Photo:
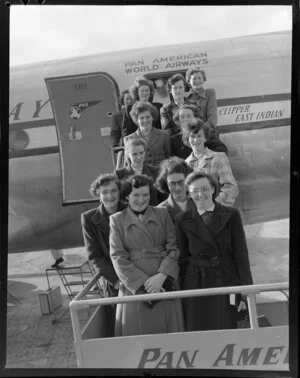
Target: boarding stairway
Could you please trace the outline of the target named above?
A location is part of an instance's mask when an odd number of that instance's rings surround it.
[[[72,301],[69,305],[71,313],[74,341],[78,368],[150,368],[154,369],[167,368],[234,369],[285,371],[289,371],[289,343],[288,294],[289,286],[287,282],[282,283],[226,287],[159,293],[97,299],[84,299],[86,294],[99,278],[97,273],[92,279]],[[250,324],[248,328],[176,333],[114,337],[113,329],[109,323],[113,321],[107,314],[107,308],[118,303],[159,300],[215,295],[226,295],[231,294],[244,294],[247,298]],[[77,313],[85,306],[91,306],[96,307],[86,324],[82,327]],[[268,320],[268,325],[262,327],[259,319],[263,314]]]

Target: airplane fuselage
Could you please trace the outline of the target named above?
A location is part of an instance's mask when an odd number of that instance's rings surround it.
[[[169,46],[97,55],[52,62],[39,63],[11,69],[10,96],[9,226],[9,252],[71,247],[83,245],[80,223],[80,213],[98,205],[94,202],[73,204],[69,206],[62,206],[63,187],[61,159],[54,115],[44,78],[72,76],[85,74],[104,73],[112,77],[118,92],[129,87],[137,76],[145,76],[152,80],[161,77],[167,77],[176,72],[183,72],[189,68],[200,67],[205,70],[208,79],[204,87],[216,89],[218,105],[218,128],[222,141],[228,146],[228,155],[234,175],[238,183],[240,192],[237,202],[245,224],[260,222],[287,217],[289,213],[290,126],[291,54],[291,32],[280,32],[267,34],[174,46]],[[112,161],[107,161],[107,171],[112,170]],[[79,92],[85,88],[76,88]]]

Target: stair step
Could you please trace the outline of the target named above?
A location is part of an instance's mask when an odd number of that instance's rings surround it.
[[[90,281],[88,280],[85,280],[81,281],[71,281],[67,283],[64,283],[65,286],[79,285],[83,285],[88,283]]]

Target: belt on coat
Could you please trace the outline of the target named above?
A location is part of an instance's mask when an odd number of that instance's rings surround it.
[[[157,247],[149,248],[133,249],[129,250],[130,257],[133,261],[134,260],[142,258],[148,258],[163,257],[163,258],[167,256],[167,253],[163,247],[164,246],[159,246]]]
[[[221,257],[215,256],[211,258],[204,257],[204,255],[200,255],[196,257],[186,257],[182,259],[181,258],[181,262],[187,262],[193,265],[195,265],[201,268],[212,267],[220,267],[221,265]]]

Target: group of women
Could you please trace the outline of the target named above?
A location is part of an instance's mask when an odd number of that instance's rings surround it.
[[[114,173],[101,175],[91,184],[91,193],[100,199],[100,206],[82,214],[81,220],[84,240],[89,259],[100,273],[102,282],[106,284],[109,295],[122,296],[169,291],[252,284],[252,280],[245,236],[239,212],[233,206],[239,191],[227,157],[227,148],[219,139],[216,131],[217,117],[215,90],[203,88],[205,73],[201,70],[187,70],[186,79],[180,74],[173,75],[168,82],[171,102],[167,105],[152,104],[153,84],[144,78],[138,78],[131,90],[134,102],[124,107],[121,126],[126,125],[122,133],[125,150],[125,168],[116,169]],[[213,296],[171,300],[137,302],[118,304],[115,315],[115,335],[119,336],[205,330],[235,328],[238,311],[246,308],[243,296],[238,296],[236,305],[230,305],[229,296],[215,295]],[[191,88],[187,98],[185,92],[187,82]]]

